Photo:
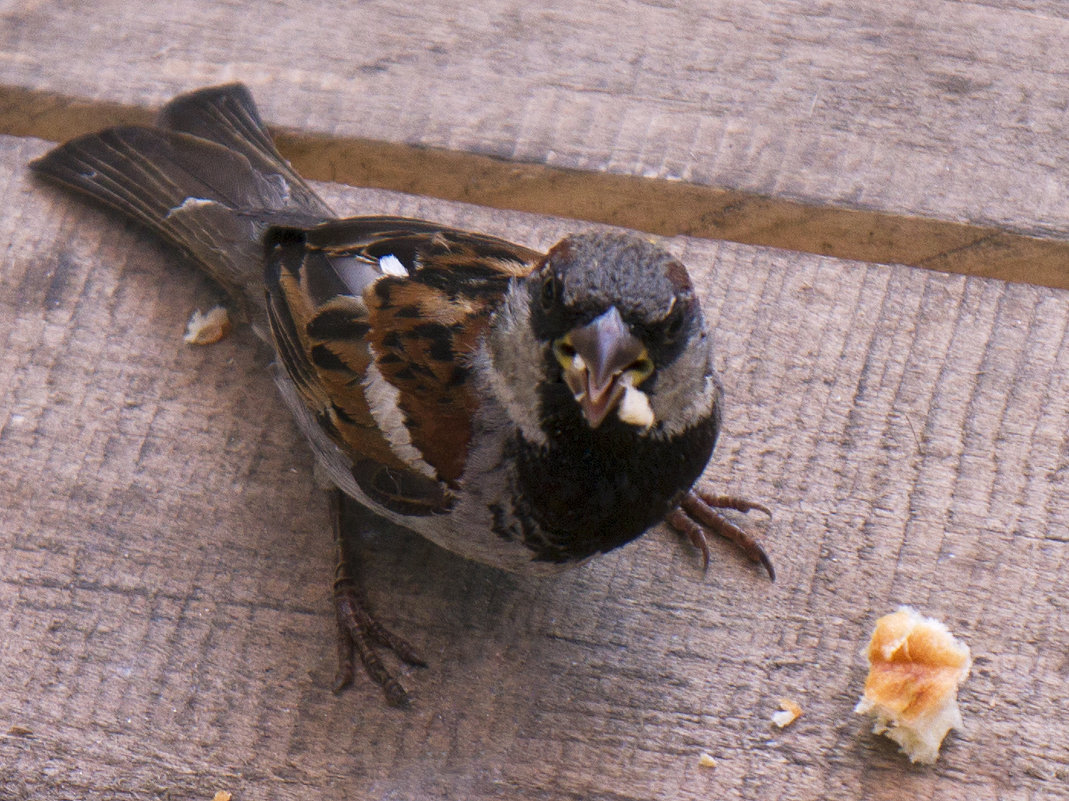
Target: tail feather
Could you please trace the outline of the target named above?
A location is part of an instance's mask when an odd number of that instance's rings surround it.
[[[148,226],[189,254],[232,293],[263,307],[262,234],[270,225],[309,225],[332,215],[329,209],[277,153],[245,88],[236,85],[205,90],[178,98],[161,114],[162,127],[123,126],[80,137],[60,146],[31,164],[35,171],[93,198]]]
[[[189,134],[212,141],[245,153],[264,153],[282,161],[247,89],[243,84],[230,84],[200,90],[175,97],[162,108],[157,118],[157,127]]]
[[[212,87],[176,97],[161,110],[157,120],[159,127],[213,141],[246,156],[254,167],[263,171],[275,171],[286,178],[293,201],[310,210],[314,209],[328,216],[333,214],[330,208],[314,193],[279,153],[266,126],[263,122],[248,89],[243,84],[229,84],[224,86]]]
[[[129,215],[144,224],[154,228],[164,212],[158,208],[161,204],[149,188],[150,182],[136,182],[125,176],[133,170],[133,157],[129,168],[125,173],[114,166],[120,162],[123,146],[113,140],[121,136],[121,129],[114,129],[103,134],[77,139],[33,162],[30,166],[38,173],[95,197],[106,204]]]

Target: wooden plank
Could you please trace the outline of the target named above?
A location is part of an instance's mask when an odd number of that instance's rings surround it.
[[[73,129],[97,127],[100,107],[141,117],[179,91],[234,78],[250,83],[272,124],[302,132],[284,144],[302,172],[312,177],[621,224],[666,234],[685,233],[860,259],[911,264],[1069,287],[1069,202],[1060,153],[1069,93],[1069,22],[1058,4],[929,2],[831,4],[640,1],[528,4],[494,0],[472,15],[468,4],[452,0],[414,11],[396,0],[380,0],[341,12],[336,3],[283,1],[237,6],[197,0],[158,5],[105,0],[92,10],[12,2],[0,28],[0,131],[62,140]]]
[[[1069,749],[1057,711],[1064,703],[1069,514],[1065,479],[1069,466],[1069,292],[684,238],[666,242],[690,265],[716,333],[729,400],[726,431],[706,477],[713,486],[770,501],[776,516],[766,539],[780,574],[773,586],[725,545],[704,577],[694,554],[662,530],[579,570],[546,581],[511,576],[459,560],[418,539],[385,530],[375,539],[369,595],[384,617],[421,647],[432,666],[405,674],[417,701],[410,711],[390,710],[368,683],[334,697],[328,518],[305,449],[262,368],[267,356],[245,328],[214,347],[194,349],[179,342],[189,311],[212,301],[213,289],[144,234],[30,181],[23,165],[46,148],[41,142],[2,138],[0,320],[0,555],[0,797],[209,799],[218,788],[251,798],[687,799],[710,798],[1029,799],[1053,796],[1069,778]],[[903,602],[938,616],[971,645],[977,664],[961,695],[967,730],[951,737],[937,766],[916,769],[851,712],[866,673],[859,652],[876,617]],[[324,186],[342,211],[425,216],[544,247],[578,224],[376,191]],[[769,719],[783,694],[799,700],[806,715],[782,732]],[[703,750],[717,759],[713,770],[697,764]]]

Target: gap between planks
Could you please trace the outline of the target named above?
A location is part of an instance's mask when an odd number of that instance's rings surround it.
[[[687,235],[793,250],[867,262],[896,263],[945,271],[1069,289],[1069,240],[1036,237],[992,227],[866,209],[829,206],[677,181],[566,169],[476,154],[371,140],[330,136],[289,130],[274,130],[280,151],[305,178],[397,191],[487,206],[605,223],[667,236]],[[151,124],[155,113],[143,108],[75,98],[56,93],[0,85],[0,134],[60,141],[116,124]]]

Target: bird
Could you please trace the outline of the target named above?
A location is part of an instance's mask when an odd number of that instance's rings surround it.
[[[666,249],[636,234],[599,230],[571,233],[544,252],[499,238],[428,221],[391,216],[338,217],[279,153],[247,87],[236,82],[180,94],[162,108],[154,125],[113,127],[61,144],[30,164],[38,175],[142,223],[191,259],[228,292],[233,309],[274,347],[273,378],[327,481],[337,562],[331,591],[338,632],[337,691],[354,682],[356,657],[391,706],[409,705],[410,694],[379,654],[383,649],[409,665],[426,665],[415,649],[374,617],[361,584],[359,534],[390,521],[466,558],[517,573],[545,575],[605,554],[665,522],[697,547],[708,570],[710,534],[726,537],[775,578],[771,560],[755,535],[724,511],[772,513],[765,505],[695,486],[712,455],[722,425],[723,387],[714,365],[713,335],[686,267]]]

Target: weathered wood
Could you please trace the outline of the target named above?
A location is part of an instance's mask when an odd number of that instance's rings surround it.
[[[118,117],[156,107],[176,92],[223,80],[248,81],[272,124],[303,132],[298,141],[284,142],[302,172],[313,177],[622,224],[663,233],[687,233],[867,260],[894,261],[1066,287],[1069,283],[1069,205],[1062,154],[1069,85],[1069,24],[1058,4],[929,2],[832,4],[707,2],[483,3],[477,12],[457,0],[414,9],[396,0],[380,0],[342,9],[334,2],[279,2],[233,5],[197,0],[158,5],[105,0],[91,8],[13,3],[0,27],[0,132],[62,139],[72,128],[97,126],[98,113],[83,114],[85,102],[120,104]],[[516,161],[579,170],[582,174],[510,167]],[[612,176],[591,182],[590,172]]]
[[[329,595],[331,552],[326,506],[312,479],[310,458],[262,368],[267,356],[246,328],[210,348],[190,348],[179,341],[190,310],[212,302],[214,290],[145,234],[30,181],[23,167],[45,144],[0,138],[0,242],[0,398],[0,796],[69,799],[208,799],[221,788],[241,799],[365,798],[576,799],[720,798],[949,799],[1051,797],[1069,781],[1069,751],[1060,717],[1066,686],[1069,428],[1069,292],[681,238],[667,242],[690,265],[715,328],[729,401],[726,431],[706,478],[715,486],[771,502],[776,516],[766,539],[780,575],[774,586],[725,545],[704,577],[694,554],[663,531],[558,579],[524,580],[467,563],[417,539],[386,531],[375,538],[369,594],[384,618],[418,644],[432,666],[405,674],[417,704],[405,713],[388,709],[367,682],[336,698],[330,691],[335,657]],[[913,768],[851,711],[866,672],[859,651],[876,617],[905,601],[941,618],[972,647],[977,664],[961,695],[967,730],[950,738],[935,768]],[[546,247],[576,223],[334,186],[328,196],[343,211],[425,216]],[[799,700],[806,714],[783,732],[768,720],[783,695]],[[698,766],[703,750],[716,757],[715,769]]]

